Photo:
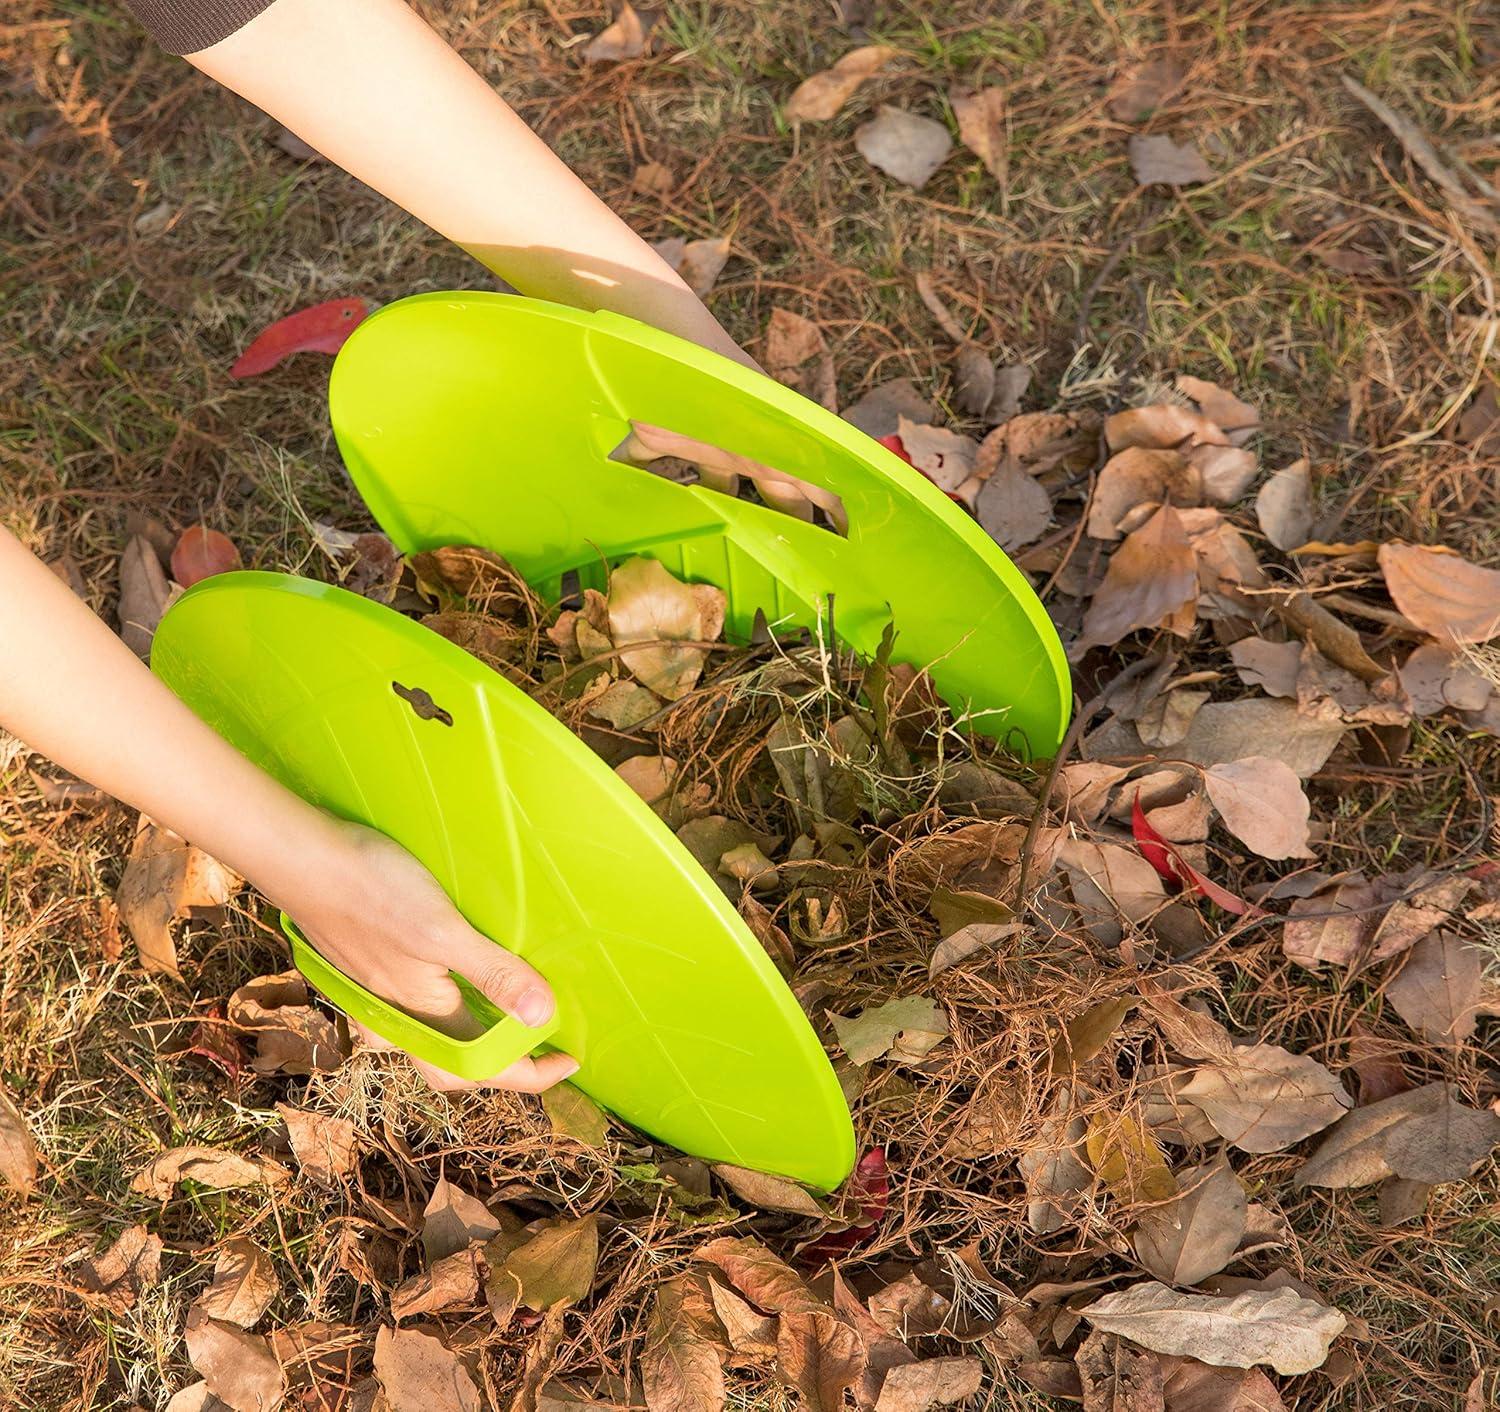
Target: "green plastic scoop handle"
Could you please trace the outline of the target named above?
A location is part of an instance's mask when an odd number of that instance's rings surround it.
[[[460,1078],[479,1081],[495,1076],[532,1053],[557,1031],[560,1021],[556,1013],[541,1026],[531,1027],[499,1010],[486,996],[455,971],[450,973],[469,1012],[482,1028],[482,1033],[467,1039],[448,1034],[379,997],[344,974],[316,950],[284,911],[280,918],[297,969],[332,1004],[398,1048]]]

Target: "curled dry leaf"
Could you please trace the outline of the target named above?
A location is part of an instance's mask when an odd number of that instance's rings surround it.
[[[159,1281],[163,1241],[138,1223],[126,1229],[103,1254],[84,1262],[80,1268],[81,1283],[92,1293],[102,1297],[102,1301],[112,1312],[123,1313],[133,1307],[141,1291]]]
[[[812,122],[827,121],[836,115],[861,84],[885,67],[898,51],[884,46],[865,46],[851,51],[843,56],[829,69],[813,75],[800,84],[788,100],[783,111],[787,120],[794,122]]]
[[[1214,383],[1186,375],[1180,375],[1176,380],[1176,388],[1195,402],[1200,410],[1228,436],[1235,447],[1241,446],[1260,426],[1260,415],[1255,407]]]
[[[902,417],[898,420],[898,433],[910,463],[942,490],[956,492],[974,472],[977,443],[971,438],[942,427],[915,424]]]
[[[1378,560],[1389,594],[1402,614],[1438,640],[1447,643],[1484,643],[1500,634],[1500,571],[1481,567],[1446,549],[1404,544],[1385,544],[1379,549]]]
[[[726,236],[686,241],[679,237],[673,237],[653,243],[654,249],[700,299],[706,297],[712,290],[729,258],[731,247],[731,236]]]
[[[148,659],[154,632],[171,600],[172,591],[155,548],[145,535],[135,535],[128,542],[121,558],[119,599],[117,612],[120,637],[142,659]]]
[[[1205,790],[1229,831],[1254,852],[1270,860],[1313,857],[1308,847],[1310,804],[1294,770],[1282,761],[1263,756],[1250,756],[1240,760],[1212,766],[1204,774]]]
[[[953,147],[952,138],[944,124],[883,104],[876,118],[860,126],[855,133],[855,146],[866,161],[896,180],[917,190],[922,189],[948,157]]]
[[[712,1241],[695,1252],[694,1258],[718,1267],[739,1292],[755,1306],[770,1313],[822,1309],[827,1307],[812,1294],[804,1280],[788,1265],[754,1238],[723,1237]]]
[[[243,1238],[231,1238],[223,1243],[217,1256],[211,1283],[195,1302],[195,1308],[212,1318],[249,1329],[259,1320],[278,1293],[278,1282],[269,1256],[251,1241]]]
[[[443,1257],[432,1264],[430,1268],[408,1279],[390,1294],[391,1315],[398,1321],[474,1305],[479,1299],[479,1278],[478,1263],[472,1250],[462,1250]]]
[[[1324,1363],[1333,1339],[1344,1330],[1347,1320],[1336,1310],[1304,1297],[1291,1288],[1249,1291],[1230,1297],[1180,1293],[1151,1280],[1105,1296],[1080,1311],[1095,1328],[1115,1333],[1156,1352],[1190,1357],[1217,1366],[1244,1367],[1265,1363],[1284,1376],[1310,1372]]]
[[[131,1180],[131,1191],[159,1200],[167,1200],[178,1182],[191,1181],[214,1190],[224,1190],[255,1185],[275,1186],[285,1181],[287,1174],[284,1168],[266,1159],[249,1158],[229,1151],[200,1146],[185,1146],[166,1150]]]
[[[1101,471],[1089,507],[1087,531],[1091,537],[1108,541],[1121,539],[1122,527],[1133,514],[1145,506],[1169,502],[1178,507],[1198,505],[1201,495],[1201,475],[1186,457],[1176,450],[1130,446],[1114,454]]]
[[[1191,1286],[1223,1270],[1235,1256],[1246,1229],[1248,1205],[1245,1191],[1228,1163],[1221,1160],[1182,1170],[1175,1174],[1180,1194],[1171,1201],[1145,1211],[1131,1239],[1137,1257],[1146,1270],[1164,1283]]]
[[[840,1045],[855,1064],[862,1065],[889,1054],[908,1060],[922,1058],[948,1034],[948,1020],[941,1007],[928,997],[908,996],[866,1009],[853,1017],[833,1016],[833,1025]]]
[[[808,1412],[839,1412],[845,1405],[844,1392],[862,1377],[866,1364],[865,1348],[857,1332],[829,1309],[793,1309],[781,1314],[777,1337],[777,1374],[789,1385],[797,1389]]]
[[[1205,1064],[1175,1085],[1177,1096],[1202,1108],[1217,1131],[1233,1145],[1252,1153],[1277,1152],[1336,1122],[1353,1103],[1343,1085],[1329,1070],[1308,1056],[1296,1055],[1277,1045],[1235,1046],[1229,1062]]]
[[[28,1196],[35,1190],[38,1167],[37,1150],[25,1117],[8,1095],[0,1088],[0,1178],[23,1196]]]
[[[773,378],[830,410],[837,408],[837,386],[832,356],[821,328],[811,320],[780,306],[773,308],[767,328],[765,347],[765,367]]]
[[[1081,634],[1069,653],[1076,660],[1094,646],[1110,646],[1137,629],[1165,626],[1184,635],[1190,628],[1198,593],[1197,563],[1179,514],[1170,506],[1163,506],[1142,526],[1129,535],[1111,558],[1105,577],[1086,611]]]
[[[1117,1032],[1125,1017],[1136,1004],[1134,996],[1112,997],[1091,1006],[1066,1024],[1055,1036],[1050,1051],[1049,1068],[1052,1075],[1064,1075],[1086,1063],[1101,1051]]]
[[[722,591],[707,585],[689,585],[678,580],[656,560],[637,557],[613,569],[609,577],[608,616],[610,634],[626,668],[647,687],[668,700],[678,700],[694,687],[704,667],[704,650],[695,644],[715,640],[722,630],[725,599]]]
[[[116,904],[136,943],[138,955],[144,970],[180,976],[172,930],[175,923],[189,916],[193,909],[225,906],[244,883],[239,876],[178,836],[140,815],[129,859],[116,892]]]
[[[1203,498],[1210,505],[1227,507],[1237,504],[1253,482],[1259,470],[1259,461],[1253,453],[1240,447],[1198,446],[1189,453],[1189,460],[1198,472]]]
[[[619,62],[640,57],[644,54],[651,29],[654,23],[654,16],[648,21],[643,20],[627,0],[623,0],[619,13],[613,22],[605,29],[588,41],[580,53],[586,62]]]
[[[1109,416],[1103,425],[1107,448],[1113,453],[1132,447],[1189,451],[1200,446],[1227,445],[1227,436],[1216,424],[1200,413],[1174,403],[1161,403],[1119,411]]]
[[[256,1072],[305,1074],[336,1070],[349,1053],[348,1045],[336,1022],[310,1004],[311,995],[300,973],[292,971],[256,978],[235,990],[226,1007],[228,1020],[238,1028],[256,1035],[256,1054],[253,1063]]]
[[[1273,473],[1260,489],[1255,500],[1256,517],[1261,529],[1273,545],[1284,551],[1291,550],[1306,542],[1311,534],[1313,515],[1313,505],[1310,464],[1304,457]]]
[[[826,1214],[823,1208],[807,1190],[789,1179],[728,1164],[715,1164],[711,1169],[739,1198],[757,1209],[783,1212],[816,1218]]]
[[[1035,1141],[1019,1155],[1017,1165],[1026,1187],[1028,1224],[1034,1232],[1044,1235],[1059,1230],[1070,1220],[1075,1209],[1074,1198],[1092,1185],[1092,1174],[1081,1159],[1087,1125],[1082,1117],[1071,1112],[1071,1094],[1065,1086],[1059,1092],[1051,1113],[1040,1126]]]
[[[1128,146],[1130,164],[1138,184],[1144,186],[1159,184],[1181,186],[1211,181],[1214,175],[1213,169],[1195,146],[1189,143],[1180,144],[1163,135],[1136,135],[1130,138]]]
[[[1458,1045],[1474,1034],[1481,1009],[1495,1009],[1493,995],[1486,1002],[1484,954],[1479,947],[1446,930],[1435,931],[1413,947],[1397,975],[1385,985],[1385,995],[1404,1020],[1423,1037],[1436,1044]]]
[[[711,1279],[706,1281],[713,1309],[729,1340],[730,1348],[754,1366],[765,1366],[775,1357],[777,1325],[776,1317],[759,1313],[738,1293],[722,1283]]]
[[[548,1117],[553,1133],[568,1137],[593,1148],[605,1148],[607,1141],[608,1117],[594,1100],[574,1085],[564,1082],[545,1090],[541,1096],[542,1106]]]
[[[1139,855],[1114,843],[1097,844],[1081,839],[1068,839],[1056,853],[1058,863],[1067,873],[1075,901],[1092,933],[1105,945],[1117,944],[1122,934],[1117,918],[1138,924],[1144,923],[1167,901],[1159,873]]]
[[[974,92],[956,91],[949,98],[957,122],[960,140],[982,163],[988,172],[998,181],[1003,181],[1006,146],[1004,135],[1005,100],[1003,90],[996,86]]]
[[[422,1330],[381,1327],[377,1333],[374,1354],[374,1372],[390,1412],[482,1412],[485,1403],[471,1374],[458,1355],[444,1345],[438,1337]]]
[[[1461,650],[1435,643],[1425,643],[1413,650],[1399,669],[1399,681],[1414,715],[1426,717],[1447,709],[1466,711],[1482,711],[1496,690],[1495,686],[1468,661]]]
[[[1340,1189],[1367,1186],[1394,1176],[1431,1184],[1463,1179],[1500,1141],[1500,1115],[1460,1104],[1447,1084],[1436,1082],[1396,1094],[1351,1112],[1334,1128],[1297,1172],[1297,1184]]]

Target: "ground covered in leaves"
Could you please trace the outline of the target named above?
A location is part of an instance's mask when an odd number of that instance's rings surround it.
[[[543,1099],[433,1094],[391,1056],[361,1052],[294,975],[263,905],[223,868],[6,743],[0,1167],[6,1178],[0,1400],[24,1408],[617,1408],[1041,1406],[1148,1409],[1488,1407],[1496,1396],[1500,1114],[1493,1050],[1500,884],[1495,855],[1500,419],[1493,365],[1499,32],[1471,6],[1247,7],[1233,16],[1063,6],[672,7],[655,22],[557,4],[444,8],[436,22],[674,262],[773,374],[859,423],[970,511],[1028,573],[1071,650],[1080,707],[1062,756],[1038,769],[970,732],[895,649],[860,662],[814,631],[723,644],[717,596],[641,559],[614,566],[606,592],[543,604],[499,562],[461,546],[404,563],[368,525],[327,438],[316,355],[245,354],[258,330],[307,305],[479,284],[473,269],[257,117],[157,55],[114,13],[22,10],[0,40],[18,101],[5,118],[5,488],[6,519],[143,652],[173,588],[240,560],[335,581],[421,618],[535,695],[627,779],[732,898],[823,1036],[855,1113],[860,1166],[833,1196],[656,1148],[565,1086]],[[837,511],[795,484],[638,431],[631,459],[837,527]]]

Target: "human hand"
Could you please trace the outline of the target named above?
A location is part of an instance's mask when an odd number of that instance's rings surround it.
[[[330,820],[331,829],[307,888],[296,882],[278,888],[275,901],[296,918],[300,929],[321,956],[365,988],[453,1035],[467,1037],[480,1032],[449,973],[460,974],[501,1009],[532,1027],[551,1018],[555,1002],[544,978],[523,960],[487,939],[468,924],[429,872],[414,857],[384,835],[361,826]],[[535,1058],[523,1058],[493,1078],[478,1082],[462,1079],[413,1057],[413,1064],[433,1088],[443,1092],[492,1087],[537,1093],[570,1076],[579,1066],[568,1054],[551,1053]],[[390,1049],[391,1045],[352,1019],[351,1025],[370,1047]]]

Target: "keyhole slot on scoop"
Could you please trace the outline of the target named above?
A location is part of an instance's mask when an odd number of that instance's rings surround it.
[[[609,455],[611,460],[644,468],[682,484],[694,484],[734,499],[746,499],[844,537],[848,534],[848,517],[842,499],[834,493],[784,471],[686,435],[643,422],[631,421],[629,432]]]
[[[435,703],[430,694],[423,688],[406,686],[393,680],[391,686],[394,693],[408,704],[419,719],[424,721],[435,720],[445,726],[452,727],[454,723],[451,713]]]

